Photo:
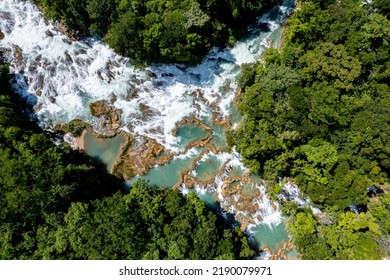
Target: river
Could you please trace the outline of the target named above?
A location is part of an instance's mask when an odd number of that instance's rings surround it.
[[[56,125],[79,119],[91,125],[96,133],[103,135],[121,131],[121,135],[113,139],[94,139],[92,133],[88,134],[85,144],[88,153],[105,161],[110,171],[122,173],[129,187],[138,178],[148,179],[156,187],[175,187],[185,194],[193,190],[210,206],[219,208],[222,213],[231,213],[257,246],[274,255],[288,239],[278,203],[269,200],[262,179],[252,175],[242,162],[240,155],[226,146],[225,131],[236,126],[240,118],[234,103],[239,93],[234,79],[240,73],[242,64],[253,62],[268,48],[278,43],[281,35],[281,25],[293,7],[293,3],[286,3],[270,10],[258,18],[256,23],[248,28],[248,36],[230,49],[213,48],[200,64],[194,67],[178,64],[152,65],[142,70],[134,67],[129,59],[116,54],[103,42],[91,38],[75,41],[70,40],[56,22],[46,20],[34,4],[29,1],[11,0],[0,0],[0,30],[5,34],[0,44],[15,76],[12,85],[16,92],[25,98],[32,104],[40,125],[45,129],[51,129]],[[106,114],[92,115],[90,105],[102,102]],[[126,149],[119,149],[126,139],[130,143]],[[114,118],[119,127],[107,126]],[[111,117],[107,120],[108,112]]]

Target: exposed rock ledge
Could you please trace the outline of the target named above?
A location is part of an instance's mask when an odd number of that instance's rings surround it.
[[[122,135],[127,138],[126,143],[122,148],[120,154],[117,159],[111,170],[111,173],[120,178],[125,180],[129,180],[136,175],[143,175],[156,165],[161,165],[166,163],[173,158],[173,154],[166,152],[165,154],[165,148],[155,140],[145,137],[139,137],[136,139],[125,132],[121,132]]]
[[[118,129],[120,128],[121,124],[121,110],[117,109],[110,105],[108,101],[104,100],[100,100],[90,104],[90,109],[92,116],[97,117],[101,119],[100,124],[104,131],[104,132],[108,132],[107,135],[111,136],[115,135]]]
[[[294,244],[290,241],[286,241],[281,245],[276,253],[274,253],[268,248],[263,248],[262,251],[264,251],[271,255],[271,260],[287,260],[291,259],[287,256],[287,253],[291,251],[294,247]]]

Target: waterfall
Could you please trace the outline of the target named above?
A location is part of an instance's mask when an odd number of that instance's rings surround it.
[[[136,137],[147,137],[155,140],[178,158],[192,157],[198,150],[194,148],[184,152],[179,139],[173,132],[184,118],[193,118],[212,126],[214,119],[226,120],[230,114],[233,101],[236,96],[237,86],[234,81],[241,68],[241,64],[255,61],[265,49],[271,46],[273,32],[278,29],[292,8],[287,5],[276,7],[258,18],[257,23],[248,28],[249,36],[245,39],[236,43],[234,47],[229,49],[213,48],[200,64],[194,67],[178,64],[152,65],[142,70],[134,68],[129,59],[117,54],[103,42],[89,38],[77,42],[69,39],[57,22],[48,21],[31,1],[11,0],[0,0],[0,29],[4,34],[4,39],[0,41],[0,49],[11,66],[11,70],[15,77],[11,84],[16,92],[27,99],[32,105],[42,128],[52,128],[55,124],[68,122],[74,119],[80,119],[92,125],[97,132],[105,133],[100,120],[91,115],[89,104],[104,99],[114,108],[120,111],[121,125],[120,129]],[[271,204],[261,183],[252,182],[254,192],[259,195],[249,202],[252,213],[239,203],[241,198],[237,194],[226,197],[226,181],[229,177],[229,173],[222,170],[208,187],[213,188],[221,205],[237,216],[250,217],[253,223],[278,224],[281,220],[281,215],[277,204]],[[214,154],[223,166],[245,173],[245,169],[237,152],[209,152]],[[259,25],[268,27],[266,31],[259,32]],[[181,188],[183,193],[188,193],[188,188],[184,184]]]

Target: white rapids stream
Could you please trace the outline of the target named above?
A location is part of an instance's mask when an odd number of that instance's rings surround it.
[[[154,139],[168,150],[177,154],[183,152],[180,143],[180,138],[173,133],[178,123],[186,117],[195,118],[209,125],[215,116],[223,120],[230,115],[237,88],[234,80],[241,69],[241,64],[255,61],[266,48],[270,47],[281,24],[292,9],[292,3],[276,7],[259,17],[255,25],[248,29],[250,35],[244,40],[237,42],[233,48],[227,49],[213,48],[200,64],[194,67],[177,64],[153,65],[141,70],[135,68],[129,59],[115,53],[103,42],[88,38],[82,41],[71,41],[56,22],[48,21],[31,1],[13,0],[0,0],[0,29],[5,38],[0,41],[0,48],[11,66],[11,70],[15,77],[12,83],[14,90],[31,102],[40,124],[44,128],[50,128],[59,123],[65,123],[77,118],[93,125],[96,131],[103,132],[99,120],[91,115],[89,105],[99,100],[106,100],[115,108],[121,110],[121,129],[136,137],[143,136]],[[259,197],[250,202],[256,206],[254,213],[243,213],[232,205],[225,205],[228,210],[237,215],[252,215],[255,223],[278,224],[283,220],[277,204],[270,202],[263,186],[257,184],[254,188],[259,193]],[[237,153],[224,152],[216,155],[223,164],[245,170]],[[227,174],[219,174],[215,179],[212,187],[217,194],[221,204],[227,203],[221,193],[221,186]],[[188,191],[184,184],[181,188],[184,193]],[[141,108],[147,108],[147,114]],[[230,198],[237,201],[237,197]],[[188,153],[195,151],[191,149]]]

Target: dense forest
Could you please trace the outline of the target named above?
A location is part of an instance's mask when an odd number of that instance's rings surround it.
[[[289,20],[284,32],[283,45],[279,50],[269,49],[260,62],[245,66],[238,82],[244,93],[240,96],[239,107],[243,119],[239,127],[228,135],[230,145],[235,145],[253,172],[262,174],[266,179],[273,180],[279,176],[290,177],[311,200],[315,205],[328,214],[327,219],[316,219],[310,211],[298,208],[289,202],[284,204],[285,213],[294,216],[290,221],[290,228],[302,258],[309,259],[377,259],[390,254],[390,199],[388,186],[390,170],[390,39],[389,1],[379,0],[368,1],[354,0],[314,0],[302,2]]]
[[[260,12],[278,2],[278,0],[150,0],[138,0],[34,0],[41,6],[48,17],[62,21],[69,30],[78,30],[82,34],[90,34],[104,38],[115,51],[135,59],[136,63],[165,62],[181,62],[193,64],[201,60],[211,47],[231,45],[244,33],[248,24],[253,22]]]
[[[0,259],[215,259],[245,259],[253,255],[246,238],[238,227],[233,228],[220,216],[209,209],[192,193],[184,197],[177,191],[169,189],[160,190],[151,187],[144,181],[137,182],[128,194],[121,193],[123,182],[106,172],[106,167],[80,152],[75,151],[66,143],[56,146],[45,132],[41,130],[34,120],[29,120],[22,111],[26,106],[9,87],[8,67],[0,64]]]
[[[235,146],[252,172],[270,181],[270,194],[280,193],[283,187],[276,183],[277,178],[285,177],[297,184],[304,195],[310,198],[312,204],[322,210],[322,215],[315,214],[308,208],[297,206],[293,201],[281,200],[288,227],[302,259],[380,259],[390,255],[390,197],[389,188],[390,160],[390,2],[386,0],[308,0],[300,2],[284,28],[282,48],[267,50],[258,62],[244,65],[237,83],[242,90],[238,102],[242,120],[237,128],[228,132],[227,139],[230,146]],[[103,165],[65,143],[56,145],[27,112],[29,107],[10,89],[8,65],[0,64],[0,259],[248,259],[254,254],[239,227],[233,227],[191,193],[184,197],[175,190],[154,188],[144,181],[135,182],[128,194],[122,193],[123,182],[107,173]],[[259,12],[280,1],[242,0],[35,0],[48,17],[62,21],[69,31],[79,36],[92,35],[105,39],[114,50],[132,58],[136,63],[171,62],[198,63],[212,46],[232,45]]]

